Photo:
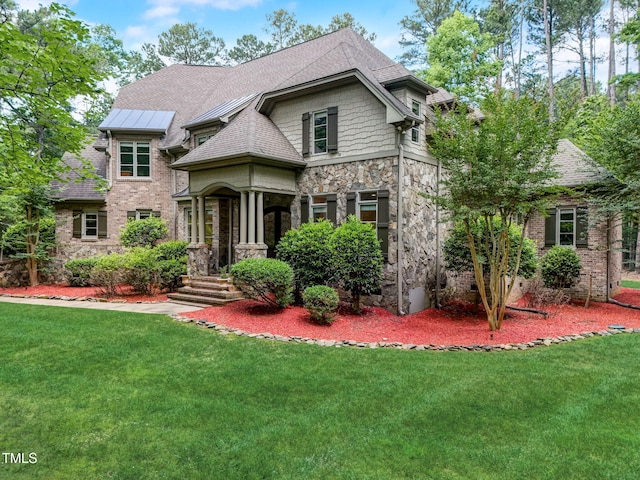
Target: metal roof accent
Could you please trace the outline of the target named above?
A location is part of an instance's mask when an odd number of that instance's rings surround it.
[[[115,131],[129,131],[166,132],[175,114],[175,111],[142,110],[122,109],[114,108],[99,126],[99,130],[104,131],[110,130]]]
[[[182,127],[185,128],[190,128],[218,120],[224,119],[228,115],[237,111],[248,104],[252,100],[260,93],[253,93],[249,95],[224,102],[218,105],[201,115],[191,120]]]

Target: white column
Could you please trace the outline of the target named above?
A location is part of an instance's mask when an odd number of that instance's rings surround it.
[[[196,245],[197,241],[197,199],[194,195],[191,198],[191,243]]]
[[[249,191],[248,220],[248,243],[252,244],[256,244],[256,198],[255,191]]]
[[[240,195],[240,243],[243,244],[247,243],[247,203],[246,192],[241,192]]]
[[[206,244],[205,231],[205,200],[204,196],[199,196],[198,199],[198,244],[202,245]]]
[[[264,243],[264,201],[263,192],[257,192],[257,243],[262,244]]]

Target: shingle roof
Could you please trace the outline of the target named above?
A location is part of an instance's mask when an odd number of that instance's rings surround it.
[[[114,104],[114,109],[176,110],[175,116],[165,136],[161,141],[161,148],[177,146],[185,141],[184,125],[192,124],[197,118],[206,118],[214,108],[234,99],[240,99],[256,92],[269,92],[298,82],[303,83],[326,75],[357,69],[396,108],[412,119],[412,111],[400,102],[381,85],[386,82],[412,74],[409,70],[387,57],[351,29],[343,29],[315,39],[233,67],[221,67],[182,65],[173,65],[122,88]]]
[[[80,170],[84,167],[84,163],[76,156],[67,153],[63,156],[63,160],[71,169],[66,175],[67,182],[60,182],[56,181],[52,182],[53,195],[54,199],[65,201],[88,201],[92,202],[99,201],[105,202],[105,193],[98,191],[98,182],[93,179],[84,180],[80,183],[76,183],[80,176]],[[106,178],[106,158],[104,153],[98,151],[90,144],[85,147],[81,152],[79,157],[88,161],[93,165],[95,174],[102,178]]]
[[[607,174],[606,170],[595,167],[586,154],[566,138],[559,141],[557,153],[554,156],[553,161],[560,175],[556,183],[562,186],[570,187],[574,187],[597,181],[603,179]]]
[[[191,120],[186,125],[182,126],[185,128],[192,128],[212,121],[221,119],[244,107],[260,93],[251,93],[253,94],[223,102],[207,112]]]

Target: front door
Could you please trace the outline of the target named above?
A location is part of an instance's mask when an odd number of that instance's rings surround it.
[[[265,231],[265,242],[268,247],[267,256],[270,258],[275,258],[276,254],[275,247],[286,232],[291,229],[291,215],[289,207],[279,206],[274,206],[265,209],[264,221]]]

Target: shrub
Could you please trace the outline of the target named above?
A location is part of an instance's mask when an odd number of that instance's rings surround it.
[[[126,247],[153,247],[158,240],[165,238],[168,234],[168,229],[165,221],[157,217],[149,217],[141,220],[131,220],[121,229],[120,238],[120,243]]]
[[[568,303],[570,299],[562,290],[549,288],[545,287],[541,278],[537,277],[529,281],[526,291],[526,306],[530,308],[540,308],[552,305],[560,305]]]
[[[336,274],[342,282],[345,289],[350,291],[352,296],[352,309],[356,312],[360,312],[360,301],[361,295],[371,294],[380,288],[383,275],[383,258],[379,241],[375,230],[371,224],[362,223],[355,216],[350,215],[345,223],[336,228],[330,240],[330,247],[334,253]]]
[[[318,321],[329,324],[335,319],[335,312],[339,303],[339,298],[337,293],[333,288],[323,285],[318,285],[305,288],[303,295],[303,300],[305,308],[309,311],[312,319]]]
[[[464,224],[460,222],[453,228],[444,242],[443,253],[445,263],[448,269],[457,272],[475,271]],[[535,243],[531,239],[524,237],[518,275],[524,278],[532,278],[537,272],[538,263]],[[509,241],[510,245],[507,274],[511,275],[515,268],[517,253],[520,244],[522,231],[520,227],[512,224],[509,233]],[[484,239],[487,232],[486,223],[483,219],[471,225],[471,233],[476,239],[476,243],[480,244]],[[500,222],[496,220],[493,226],[495,232],[501,231]],[[479,257],[480,263],[486,263],[485,257]]]
[[[64,267],[65,269],[64,273],[68,283],[70,286],[83,287],[91,284],[91,271],[97,263],[98,259],[97,257],[92,257],[90,258],[84,258],[72,260],[65,263]]]
[[[96,264],[92,270],[90,276],[90,281],[99,288],[102,294],[108,297],[118,295],[118,288],[123,282],[126,270],[127,255],[114,253],[109,255],[98,257]]]
[[[280,308],[284,308],[292,302],[293,278],[293,271],[288,264],[280,260],[264,258],[247,258],[233,265],[230,272],[233,278],[233,282],[248,298],[260,299],[271,305]]]
[[[124,283],[131,285],[136,292],[145,295],[152,295],[154,287],[158,282],[158,269],[154,250],[142,247],[137,247],[125,254],[125,265],[123,279]]]
[[[542,260],[541,265],[541,275],[545,286],[549,288],[560,289],[569,288],[575,285],[580,276],[581,266],[580,260],[576,252],[571,248],[556,245],[549,250]]]
[[[26,237],[28,224],[26,220],[22,220],[9,226],[5,231],[0,242],[0,246],[6,255],[22,258],[26,255],[27,247],[27,241]],[[39,240],[36,249],[36,254],[39,264],[43,264],[50,260],[49,250],[55,246],[55,218],[51,216],[40,218],[39,225]]]
[[[336,274],[333,263],[333,256],[329,242],[334,230],[333,225],[327,219],[303,224],[297,229],[290,229],[281,239],[276,248],[277,258],[287,263],[292,267],[295,279],[296,295],[299,299],[299,294],[307,287],[315,285],[325,285],[331,282]]]
[[[176,240],[161,243],[155,246],[154,249],[158,260],[177,260],[186,262],[188,242]]]
[[[157,271],[158,275],[157,280],[157,287],[162,290],[166,289],[170,291],[175,291],[181,284],[183,275],[186,275],[187,271],[187,266],[186,261],[175,259],[170,259],[166,260],[160,260],[157,264]]]

